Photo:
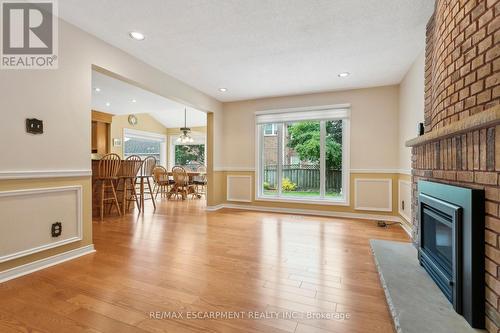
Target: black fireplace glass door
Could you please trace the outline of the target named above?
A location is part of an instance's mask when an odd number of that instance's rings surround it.
[[[438,264],[441,270],[450,280],[452,279],[453,259],[453,228],[450,216],[445,215],[435,211],[427,207],[424,207],[423,212],[423,223],[424,225],[422,229],[424,233],[422,240],[423,242],[422,247],[427,255],[431,257],[436,264]]]

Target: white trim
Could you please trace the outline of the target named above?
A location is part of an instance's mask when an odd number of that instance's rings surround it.
[[[253,211],[272,212],[277,213],[296,214],[318,216],[346,218],[360,219],[379,220],[393,222],[402,222],[401,218],[397,216],[387,215],[383,215],[360,213],[343,212],[314,210],[300,209],[276,207],[258,206],[231,204],[221,204],[214,206],[207,206],[206,210],[211,212],[220,210],[225,208],[230,209],[236,209]]]
[[[224,204],[218,204],[220,205],[212,206],[206,206],[205,210],[209,212],[214,212],[224,208]]]
[[[354,209],[358,210],[377,211],[392,212],[392,178],[383,178],[379,179],[375,178],[354,178],[354,188],[355,192],[354,194],[355,198]],[[359,206],[358,201],[358,182],[386,182],[388,185],[388,197],[389,207],[365,207]]]
[[[401,185],[404,184],[407,186],[409,186],[410,192],[410,202],[408,203],[410,206],[411,208],[411,182],[409,181],[400,179],[398,182],[398,212],[400,216],[404,218],[407,222],[411,224],[411,218],[405,214],[404,213],[401,209],[401,204],[400,206],[401,200]]]
[[[92,176],[92,169],[83,169],[81,170],[37,170],[15,171],[0,171],[0,180],[28,179],[47,178],[52,178],[75,177],[83,177]]]
[[[9,191],[4,191],[0,192],[0,198],[5,197],[25,196],[49,193],[71,191],[76,191],[77,199],[77,235],[67,239],[38,246],[32,248],[1,256],[0,257],[0,263],[43,251],[82,240],[83,236],[83,219],[82,186],[78,185],[70,186],[47,188],[30,189]]]
[[[0,283],[38,271],[85,255],[96,252],[93,244],[85,246],[49,257],[16,267],[0,272]]]
[[[145,131],[128,128],[123,128],[123,136],[130,136],[142,138],[147,139],[158,139],[164,141],[166,141],[166,135],[155,132]]]
[[[413,239],[411,225],[407,223],[406,223],[404,219],[400,219],[401,225],[401,226],[405,232],[406,232],[410,239]]]
[[[402,174],[407,174],[411,175],[411,170],[397,169],[350,169],[351,173],[373,173],[380,174],[378,173],[385,174],[383,173]]]
[[[300,107],[284,108],[278,109],[260,110],[255,112],[256,116],[260,115],[278,113],[289,113],[293,112],[312,111],[330,110],[335,109],[347,109],[351,108],[351,104],[347,103],[342,104],[326,105],[312,106]]]
[[[238,172],[255,172],[255,167],[222,167],[218,166],[213,168],[213,171],[217,171]]]
[[[226,180],[226,199],[227,201],[240,202],[252,202],[252,176],[248,175],[227,175]],[[230,184],[229,179],[231,178],[248,178],[249,180],[249,187],[248,200],[238,199],[234,198],[230,198],[230,190],[229,192],[230,187],[229,186]]]

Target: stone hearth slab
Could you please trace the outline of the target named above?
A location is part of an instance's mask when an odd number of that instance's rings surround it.
[[[483,330],[473,329],[464,318],[456,313],[452,306],[431,278],[420,265],[417,258],[417,250],[411,243],[377,240],[370,240],[371,245],[381,282],[384,289],[397,332],[402,333],[456,333],[487,332]]]

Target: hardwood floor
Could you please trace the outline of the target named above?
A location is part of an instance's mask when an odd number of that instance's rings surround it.
[[[228,210],[210,213],[204,212],[203,201],[191,200],[184,202],[163,200],[154,214],[152,207],[147,207],[144,217],[132,214],[119,218],[106,218],[103,222],[93,221],[93,237],[97,252],[5,283],[0,284],[0,332],[211,332],[300,333],[393,332],[392,322],[369,247],[369,238],[409,241],[401,227],[378,228],[375,222],[367,221]],[[188,314],[210,315],[211,311],[245,312],[240,319],[187,319]],[[308,319],[298,317],[308,313],[326,316],[336,312],[349,317],[326,320],[320,318]],[[181,318],[153,318],[169,311],[176,312]],[[249,311],[256,317],[269,316],[258,320],[249,318]]]

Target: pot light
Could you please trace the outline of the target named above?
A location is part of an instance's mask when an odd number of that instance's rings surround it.
[[[349,72],[341,72],[343,73],[339,73],[338,76],[338,77],[343,78],[345,78],[351,75],[350,74]]]
[[[110,102],[106,102],[105,106],[106,105],[108,107],[112,104]]]
[[[129,34],[130,37],[135,40],[141,41],[145,39],[145,35],[143,33],[136,31],[131,31]]]
[[[136,103],[138,101],[136,99],[132,99],[131,101],[132,103]]]
[[[219,88],[219,91],[222,92],[226,92],[227,90],[227,88]]]
[[[97,87],[93,89],[97,92],[100,92],[101,90],[101,89]]]

